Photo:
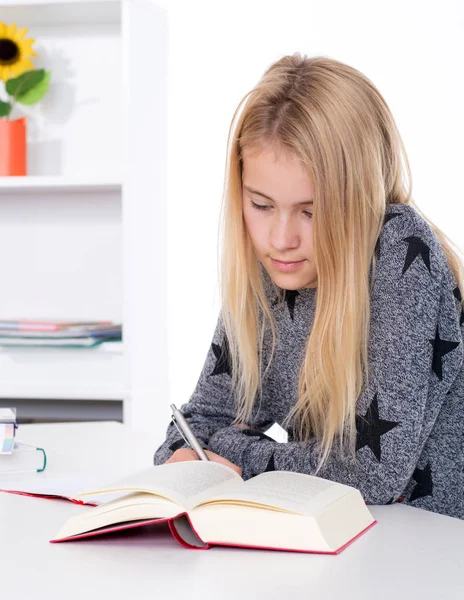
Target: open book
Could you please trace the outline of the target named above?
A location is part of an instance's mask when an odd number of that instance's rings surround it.
[[[106,501],[94,508],[87,507],[82,513],[72,517],[65,523],[52,542],[62,542],[155,523],[168,522],[171,533],[180,544],[188,548],[207,549],[215,545],[336,554],[376,523],[358,489],[310,475],[281,471],[266,472],[245,481],[230,467],[211,461],[187,461],[160,465],[139,472],[108,487],[78,494],[80,498],[97,499],[99,494],[104,494]]]

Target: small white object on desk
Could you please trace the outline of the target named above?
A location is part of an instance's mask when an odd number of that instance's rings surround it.
[[[36,446],[15,441],[13,451],[7,454],[0,454],[0,477],[12,473],[16,474],[20,473],[43,472],[46,467],[46,454],[44,449]],[[0,480],[0,488],[2,483]]]
[[[45,450],[34,445],[19,442],[16,438],[16,431],[18,428],[16,417],[16,408],[0,408],[0,476],[10,474],[37,472],[41,472],[45,470],[46,464],[46,455]]]

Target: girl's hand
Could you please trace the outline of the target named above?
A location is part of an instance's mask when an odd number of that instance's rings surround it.
[[[195,451],[189,448],[182,448],[175,451],[165,464],[176,462],[180,462],[194,460],[199,460],[199,459]],[[242,473],[242,469],[238,466],[232,463],[225,458],[209,450],[205,450],[206,455],[208,456],[209,460],[213,462],[217,462],[225,465],[237,472],[241,477]]]
[[[242,469],[225,458],[209,450],[205,450],[205,452],[210,460],[211,461],[220,463],[232,469],[236,472],[241,476],[242,474]]]

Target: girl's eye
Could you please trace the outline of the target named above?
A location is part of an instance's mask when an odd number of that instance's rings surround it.
[[[258,210],[266,211],[267,210],[273,207],[267,205],[263,205],[257,204],[255,202],[251,201],[252,206]],[[305,215],[312,219],[313,213],[308,211],[303,211]]]
[[[271,207],[268,207],[270,206],[257,204],[255,202],[251,201],[252,206],[257,209],[260,210],[266,210]]]

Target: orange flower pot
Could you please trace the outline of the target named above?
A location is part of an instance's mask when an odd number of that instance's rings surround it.
[[[26,117],[13,120],[8,120],[0,117],[0,176],[25,176],[27,173],[27,158],[26,135]]]

